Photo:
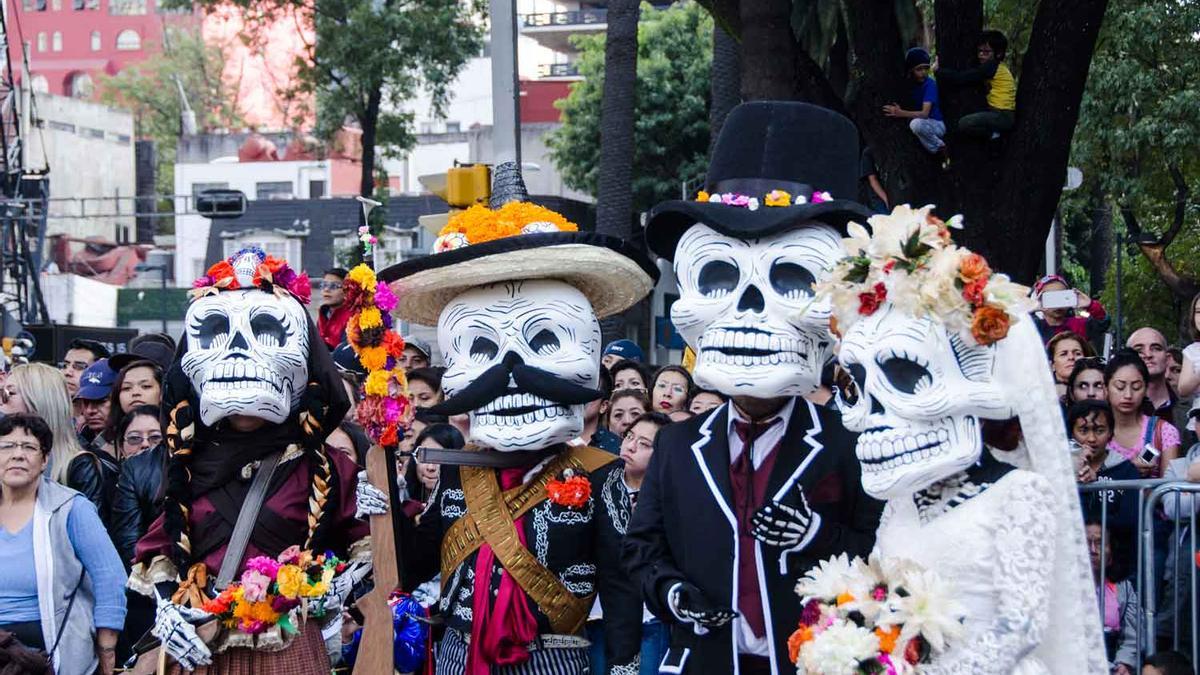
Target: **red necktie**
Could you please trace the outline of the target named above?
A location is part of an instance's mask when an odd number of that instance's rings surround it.
[[[754,475],[754,442],[777,423],[782,421],[779,416],[765,422],[750,422],[734,419],[734,430],[743,445],[742,451],[731,467],[731,483],[733,487],[735,512],[738,520],[738,609],[749,625],[755,636],[760,638],[765,635],[765,621],[757,569],[757,556],[753,538],[750,534],[752,516],[757,506]]]

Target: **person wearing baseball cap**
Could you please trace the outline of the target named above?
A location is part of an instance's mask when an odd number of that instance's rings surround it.
[[[100,359],[86,369],[80,377],[79,389],[75,396],[83,421],[83,427],[79,434],[81,443],[86,449],[96,453],[104,452],[115,457],[114,448],[105,434],[110,408],[110,397],[117,373],[111,366],[108,359]]]
[[[399,364],[407,371],[430,367],[432,351],[428,342],[414,335],[403,336],[405,346]]]
[[[625,359],[632,360],[641,363],[644,359],[644,354],[640,347],[634,342],[628,339],[620,339],[610,342],[604,349],[601,361],[601,365],[606,369],[610,369],[615,363]]]

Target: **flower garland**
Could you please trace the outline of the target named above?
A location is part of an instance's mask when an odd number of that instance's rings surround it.
[[[724,193],[709,193],[703,190],[698,192],[695,201],[700,202],[717,203],[729,206],[739,207],[754,211],[764,205],[768,207],[786,207],[796,205],[817,204],[834,200],[828,191],[814,191],[810,198],[803,195],[797,195],[793,198],[789,192],[781,189],[773,189],[761,199],[743,194],[730,192]]]
[[[821,562],[798,582],[796,589],[803,606],[798,627],[788,639],[789,656],[800,672],[810,675],[905,675],[913,672],[919,663],[928,663],[933,655],[945,651],[950,643],[962,637],[965,608],[956,600],[953,586],[938,575],[908,560],[882,560],[874,555],[867,561],[842,555]]]
[[[533,203],[515,201],[504,204],[501,208],[494,210],[479,203],[454,214],[440,232],[433,246],[433,253],[440,253],[470,245],[518,235],[546,232],[578,232],[578,226],[557,212]]]
[[[318,603],[309,608],[308,601],[324,597],[334,576],[345,569],[345,564],[330,551],[315,556],[309,551],[301,551],[298,546],[292,546],[275,558],[260,556],[249,559],[239,581],[231,584],[215,597],[202,603],[203,610],[217,616],[225,627],[253,635],[261,633],[276,625],[288,634],[298,633],[294,611],[304,605],[304,616],[324,617],[324,603]]]
[[[848,237],[842,241],[848,256],[836,265],[830,280],[816,285],[817,292],[832,299],[834,321],[831,326],[835,332],[846,330],[861,317],[871,315],[887,301],[916,317],[928,316],[940,322],[949,330],[968,335],[979,345],[990,345],[1005,337],[1012,323],[1033,308],[1026,288],[1010,281],[1006,275],[994,273],[981,255],[953,245],[949,228],[961,229],[961,215],[944,222],[932,214],[932,206],[915,209],[901,204],[889,215],[876,215],[867,220],[871,231],[854,221],[847,225]]]
[[[357,419],[373,442],[383,446],[396,445],[402,437],[411,413],[406,375],[398,363],[405,346],[403,339],[392,329],[391,312],[398,300],[386,283],[378,282],[374,272],[365,264],[360,264],[349,272],[343,283],[345,301],[353,310],[347,325],[347,340],[368,373],[364,386],[364,399],[356,408]]]
[[[240,250],[228,258],[212,265],[205,274],[193,282],[193,288],[189,294],[193,300],[225,290],[240,290],[241,286],[234,268],[234,262],[248,254],[255,255],[259,261],[256,267],[252,282],[254,287],[281,297],[285,293],[290,294],[306,306],[311,299],[311,285],[307,273],[298,273],[284,260],[267,255],[263,250],[257,247],[249,247]]]

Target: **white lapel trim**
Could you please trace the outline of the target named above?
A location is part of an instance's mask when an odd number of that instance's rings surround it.
[[[809,429],[805,435],[804,440],[810,447],[810,452],[775,494],[774,498],[777,502],[796,482],[824,447],[817,437],[823,430],[815,405],[806,399],[801,399],[807,407],[811,424]],[[781,552],[779,559],[779,570],[781,576],[788,576],[788,556],[801,551],[810,543],[820,525],[819,521],[814,523],[817,527],[812,529],[801,545],[791,550]]]

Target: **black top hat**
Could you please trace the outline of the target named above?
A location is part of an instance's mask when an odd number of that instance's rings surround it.
[[[661,257],[672,261],[678,240],[689,227],[700,221],[724,235],[740,238],[754,238],[777,234],[805,221],[818,220],[842,229],[851,220],[866,220],[873,213],[858,202],[859,155],[858,132],[850,120],[828,109],[799,102],[759,101],[737,105],[729,114],[715,145],[704,191],[715,194],[734,193],[758,199],[760,206],[755,209],[716,202],[671,200],[653,208],[646,230],[648,247]],[[789,193],[791,206],[766,206],[766,195],[776,189]]]

